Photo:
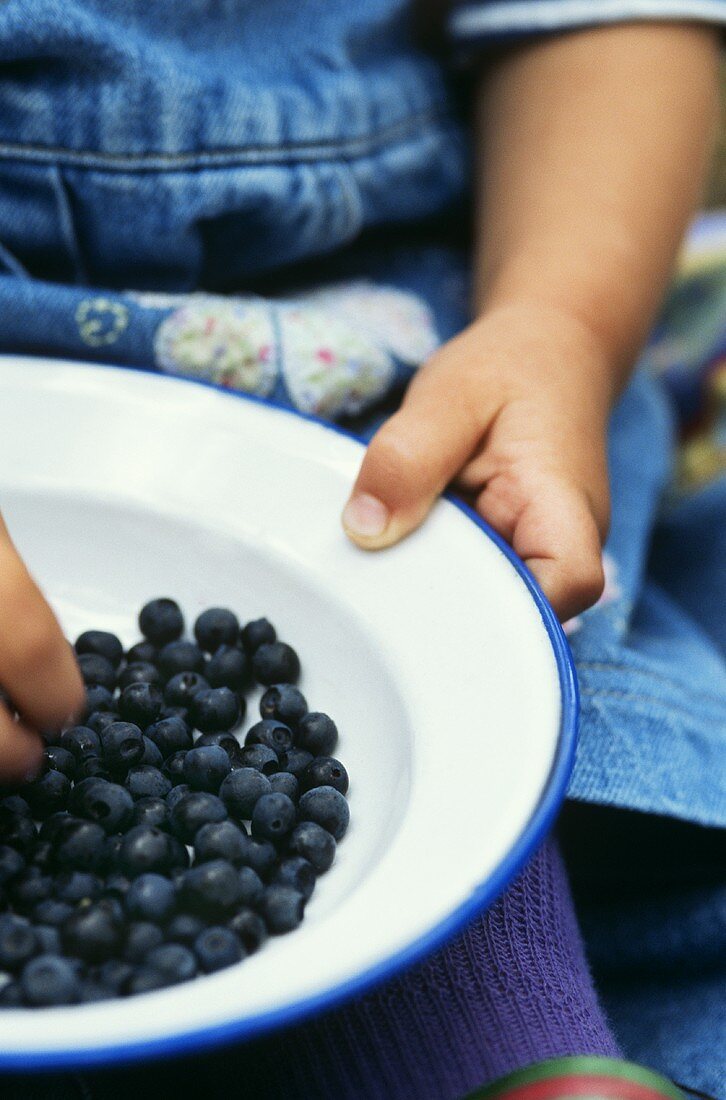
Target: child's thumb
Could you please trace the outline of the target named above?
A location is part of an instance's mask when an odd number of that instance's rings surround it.
[[[444,406],[431,401],[431,394],[408,399],[402,408],[382,426],[370,443],[352,492],[342,516],[344,530],[354,542],[365,549],[379,549],[394,544],[422,523],[436,499],[468,459],[478,441],[480,429],[463,404],[453,401]]]

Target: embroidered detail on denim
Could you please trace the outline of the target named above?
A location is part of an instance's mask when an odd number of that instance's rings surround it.
[[[185,375],[260,396],[267,396],[273,390],[278,373],[274,331],[269,304],[260,299],[230,299],[201,295],[191,297],[163,321],[156,332],[154,347],[156,362],[163,372]]]
[[[76,308],[75,318],[80,336],[84,343],[92,347],[106,346],[115,343],[127,328],[129,320],[129,310],[121,303],[102,297],[82,299]]]

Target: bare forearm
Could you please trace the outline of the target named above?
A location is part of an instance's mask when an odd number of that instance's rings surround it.
[[[551,311],[581,324],[597,344],[613,396],[623,383],[651,323],[685,228],[700,196],[708,161],[717,97],[717,45],[714,31],[684,24],[634,24],[560,36],[523,46],[496,60],[481,78],[478,99],[479,199],[476,292],[477,311],[516,308]]]

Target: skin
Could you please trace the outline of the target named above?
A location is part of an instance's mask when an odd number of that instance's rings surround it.
[[[698,26],[635,24],[558,36],[522,45],[491,60],[477,90],[476,146],[479,150],[475,321],[420,368],[401,407],[371,441],[342,520],[347,534],[363,549],[392,546],[421,524],[444,487],[453,482],[524,558],[560,616],[566,619],[594,602],[602,590],[601,546],[607,530],[609,509],[605,445],[608,416],[648,330],[705,174],[717,100],[716,33]],[[25,568],[0,519],[0,682],[21,712],[19,724],[0,705],[0,779],[22,779],[37,770],[42,755],[38,729],[59,727],[82,708],[83,688],[72,653],[50,608]]]

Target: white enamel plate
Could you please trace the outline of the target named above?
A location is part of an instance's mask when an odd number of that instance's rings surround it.
[[[440,945],[497,896],[542,838],[564,794],[575,741],[576,689],[568,647],[549,607],[516,557],[477,520],[450,501],[440,501],[423,529],[394,550],[369,555],[347,543],[338,519],[363,451],[358,441],[314,421],[193,383],[119,369],[8,357],[0,360],[0,505],[19,548],[54,606],[70,639],[90,626],[115,631],[127,645],[139,638],[134,615],[149,598],[169,594],[180,602],[190,623],[205,605],[230,605],[243,620],[267,615],[302,658],[302,687],[311,708],[331,713],[342,732],[336,753],[349,770],[351,824],[331,870],[320,879],[299,931],[269,940],[259,952],[235,967],[172,989],[100,1004],[34,1011],[4,1010],[0,1021],[0,1067],[97,1064],[189,1050],[252,1036],[320,1011],[391,976]],[[248,724],[255,720],[257,699],[250,700]]]

